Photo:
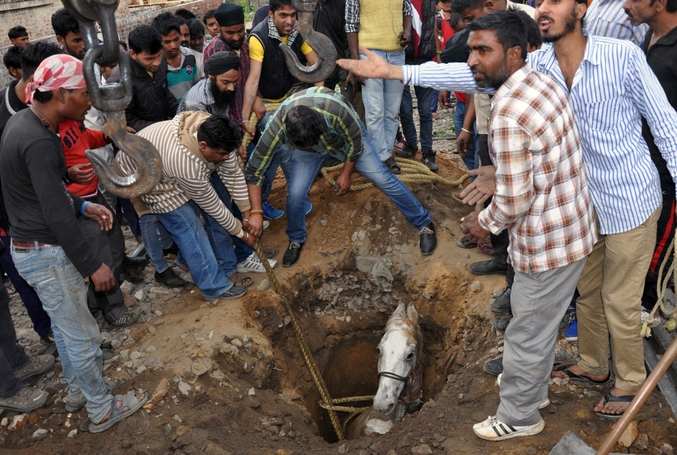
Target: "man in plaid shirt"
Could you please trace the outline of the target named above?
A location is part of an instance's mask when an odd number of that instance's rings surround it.
[[[471,53],[468,63],[477,86],[498,89],[493,98],[490,131],[490,149],[495,168],[495,187],[492,203],[482,212],[475,212],[463,218],[464,232],[472,239],[479,242],[489,234],[508,229],[510,238],[509,254],[516,273],[511,299],[514,318],[506,330],[499,407],[497,413],[472,428],[482,439],[497,440],[537,434],[545,427],[539,409],[549,405],[547,385],[554,358],[554,348],[560,321],[569,303],[586,261],[597,239],[591,195],[588,189],[579,136],[574,125],[574,114],[566,94],[554,79],[526,67],[526,21],[531,20],[525,13],[514,11],[496,11],[477,20],[467,27],[471,30],[468,43]],[[384,77],[402,80],[405,73],[401,67],[390,65],[367,50],[368,61],[342,60],[338,64],[362,77]]]

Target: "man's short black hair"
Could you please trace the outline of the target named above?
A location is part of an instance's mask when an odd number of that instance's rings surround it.
[[[160,14],[153,19],[151,26],[157,30],[162,36],[168,36],[173,30],[180,34],[180,25],[179,18],[173,14],[168,12]]]
[[[677,12],[677,0],[667,0],[666,3],[666,9],[669,13],[673,13]],[[655,0],[654,0],[651,3],[652,6],[655,2]]]
[[[452,28],[460,22],[463,22],[463,18],[461,17],[460,13],[456,12],[457,13],[452,13],[450,18],[448,22]]]
[[[38,41],[25,46],[21,54],[21,59],[22,79],[25,83],[34,74],[41,62],[52,55],[62,54],[65,52],[58,46],[48,42]]]
[[[205,141],[209,147],[213,149],[219,149],[231,152],[235,151],[242,144],[242,138],[238,128],[234,124],[228,117],[213,115],[205,120],[198,129],[197,134],[197,138],[199,142]]]
[[[186,25],[188,24],[187,20],[184,18],[180,16],[174,16],[177,18],[179,25],[179,26]]]
[[[192,19],[196,19],[197,17],[195,14],[188,10],[184,8],[178,8],[174,13],[175,15],[184,19],[188,21]]]
[[[10,40],[26,36],[28,36],[28,33],[26,28],[20,25],[19,25],[9,29],[8,34],[8,36]]]
[[[529,20],[533,20],[524,11],[508,10],[500,10],[484,15],[470,23],[467,27],[470,32],[475,31],[488,30],[495,31],[497,40],[503,45],[504,51],[516,46],[520,46],[522,59],[526,59],[527,53],[527,23],[525,17]]]
[[[77,21],[65,8],[61,8],[54,13],[51,18],[51,22],[55,35],[64,38],[71,32],[76,33],[80,33],[79,24]]]
[[[270,0],[269,5],[270,11],[274,12],[284,7],[284,6],[288,6],[293,7],[291,1],[292,0]]]
[[[452,0],[452,12],[463,14],[461,13],[467,9],[472,10],[478,9],[482,11],[485,0]]]
[[[198,19],[193,19],[188,21],[189,32],[190,32],[191,37],[196,37],[202,35],[204,36],[206,30],[204,24]]]
[[[23,50],[23,47],[17,46],[11,46],[3,56],[3,62],[5,66],[8,70],[12,68],[19,70],[21,67],[21,54]]]
[[[162,38],[160,32],[153,27],[146,25],[141,25],[134,28],[130,33],[128,39],[130,49],[134,51],[137,54],[144,52],[150,55],[156,54],[162,50]]]
[[[206,25],[209,18],[215,17],[215,14],[216,10],[214,9],[210,9],[205,12],[203,19],[203,23]]]
[[[321,136],[325,130],[325,123],[321,114],[310,107],[301,105],[292,107],[287,114],[285,121],[285,127],[287,138],[294,146],[304,149],[309,149],[318,144]]]
[[[527,34],[527,44],[535,49],[539,48],[543,42],[542,35],[538,26],[535,20],[526,14],[521,19],[523,19]]]

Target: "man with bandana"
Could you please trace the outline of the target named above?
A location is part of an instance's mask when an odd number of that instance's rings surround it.
[[[99,258],[79,231],[76,216],[92,218],[105,230],[111,229],[113,222],[111,212],[101,205],[86,201],[66,191],[63,182],[66,166],[58,131],[60,123],[66,120],[82,121],[91,103],[82,72],[82,63],[76,58],[66,55],[53,55],[41,63],[26,91],[32,106],[14,115],[9,121],[1,143],[0,177],[10,223],[11,253],[17,269],[24,279],[35,289],[51,319],[54,336],[68,388],[66,406],[69,412],[76,412],[86,405],[91,423],[88,429],[94,433],[102,432],[137,411],[147,400],[147,394],[130,393],[113,397],[102,375],[101,337],[98,326],[87,307],[87,290],[83,277],[89,277],[99,292],[110,289],[116,284],[112,272]]]

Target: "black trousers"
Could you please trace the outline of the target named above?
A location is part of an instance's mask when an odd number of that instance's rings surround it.
[[[645,287],[642,299],[642,304],[647,310],[652,310],[658,299],[658,295],[657,286],[661,264],[667,259],[666,263],[663,267],[663,281],[667,276],[667,272],[672,262],[672,255],[668,255],[667,249],[674,238],[675,232],[675,214],[676,204],[673,184],[671,189],[674,191],[663,191],[663,204],[657,226],[656,248],[646,276]]]
[[[7,398],[12,396],[18,392],[22,387],[22,381],[15,377],[13,371],[23,367],[31,361],[23,349],[17,342],[16,335],[9,309],[9,296],[5,287],[0,285],[0,397]]]

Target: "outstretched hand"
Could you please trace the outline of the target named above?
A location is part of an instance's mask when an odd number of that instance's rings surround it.
[[[474,170],[469,170],[468,173],[471,176],[477,176],[477,178],[467,187],[460,193],[464,204],[473,205],[485,202],[489,197],[493,196],[496,187],[495,174],[495,168],[492,166],[482,166]]]
[[[337,64],[343,68],[349,70],[354,76],[381,79],[402,80],[402,67],[393,65],[388,63],[382,58],[375,53],[360,45],[359,51],[369,58],[360,60],[354,59],[338,59]]]

